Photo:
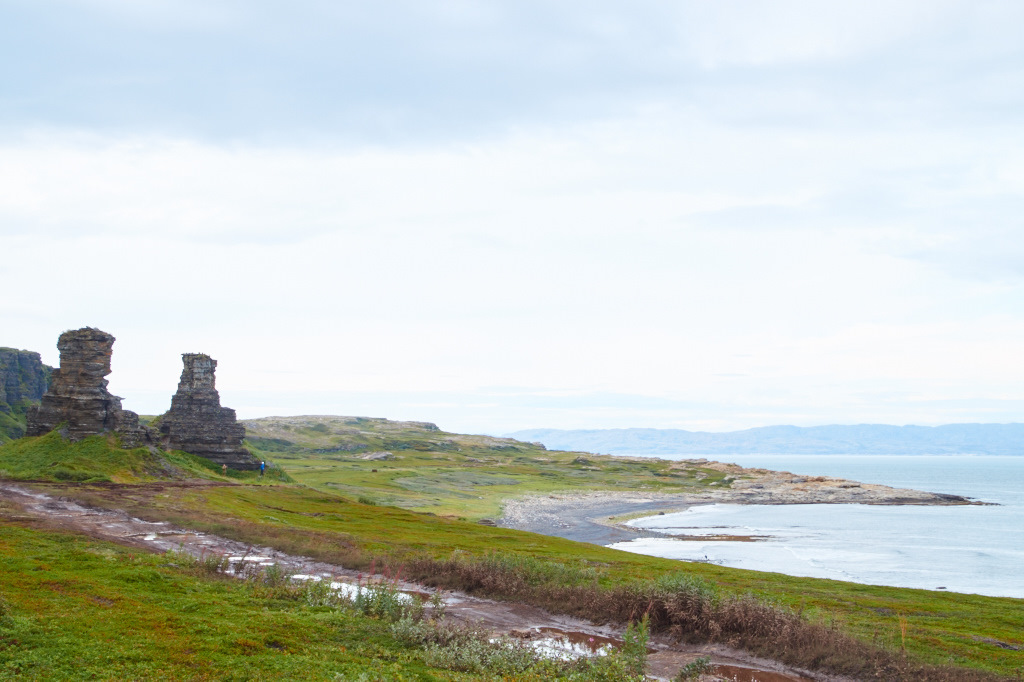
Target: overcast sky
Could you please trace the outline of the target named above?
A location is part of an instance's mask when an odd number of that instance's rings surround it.
[[[56,338],[63,330],[93,325],[116,335],[110,386],[128,408],[147,415],[166,411],[181,371],[181,352],[207,352],[217,359],[222,402],[247,417],[292,414],[345,414],[434,421],[447,430],[502,433],[522,428],[666,427],[721,431],[769,424],[1011,422],[1024,410],[1024,3],[978,1],[508,1],[0,0],[0,345],[36,350],[56,366]]]

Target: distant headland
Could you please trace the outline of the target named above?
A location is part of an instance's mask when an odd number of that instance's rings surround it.
[[[939,426],[900,426],[877,424],[817,426],[813,427],[769,426],[722,433],[666,429],[640,428],[583,430],[536,429],[522,430],[506,435],[520,440],[541,442],[550,449],[571,450],[617,454],[669,455],[673,454],[714,456],[748,454],[828,455],[833,454],[884,455],[945,455],[964,454],[1009,456],[1024,455],[1024,423],[1003,424],[951,424]]]

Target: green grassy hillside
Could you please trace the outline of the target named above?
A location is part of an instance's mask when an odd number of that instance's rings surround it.
[[[246,445],[259,457],[275,461],[300,483],[403,508],[474,519],[499,515],[502,500],[517,495],[563,491],[607,490],[679,492],[715,486],[729,486],[730,475],[697,460],[678,462],[640,458],[630,460],[577,452],[548,451],[541,445],[504,438],[447,433],[428,423],[351,417],[309,416],[301,417],[275,417],[243,421],[247,434]]]
[[[483,473],[534,482],[553,472],[560,482],[589,480],[572,473],[585,470],[614,483],[604,467],[621,466],[572,453],[549,453],[532,445],[442,433],[421,425],[387,442],[398,460],[322,460],[333,465],[360,465],[358,471],[394,463],[389,484],[362,488],[349,480],[342,496],[326,485],[321,489],[264,480],[225,486],[168,486],[146,482],[165,478],[220,477],[190,456],[142,449],[123,450],[103,437],[70,444],[55,434],[0,446],[0,467],[9,478],[50,480],[34,487],[95,506],[120,509],[145,520],[162,521],[360,569],[386,566],[432,585],[457,588],[599,620],[624,620],[654,609],[654,626],[696,641],[725,641],[796,664],[883,679],[988,679],[955,670],[987,670],[1009,677],[1024,669],[1023,601],[801,578],[659,559],[546,536],[486,526],[425,512],[360,502],[362,497],[415,492],[395,481],[416,475],[436,478],[444,472],[441,455],[453,469],[481,460]],[[279,651],[304,652],[295,662],[313,677],[353,659],[320,650],[316,636],[358,652],[368,666],[397,666],[393,679],[459,679],[435,674],[413,653],[399,654],[372,625],[337,620],[272,601],[251,600],[229,584],[206,587],[191,583],[164,560],[138,557],[139,579],[127,560],[108,566],[101,555],[132,556],[125,550],[98,549],[80,539],[61,539],[24,527],[24,518],[0,505],[0,595],[6,600],[7,630],[0,629],[0,671],[14,678],[26,671],[67,671],[77,656],[91,662],[93,672],[107,667],[130,677],[162,677],[224,677],[231,666],[240,666],[239,678],[255,679],[284,674]],[[626,467],[619,475],[644,477],[652,485],[709,485],[694,472],[664,483],[656,470]],[[145,624],[147,632],[136,659],[122,642],[133,619]],[[349,457],[379,451],[384,435],[360,434],[362,449],[316,454]],[[326,439],[340,437],[328,425],[326,434],[315,423],[305,428]],[[259,656],[259,666],[245,668],[239,656]],[[223,624],[231,620],[242,624],[233,636]],[[920,665],[960,666],[938,672]],[[415,448],[396,445],[438,439]],[[187,635],[149,636],[149,630]],[[413,495],[402,499],[430,509]],[[66,625],[67,637],[51,636]],[[300,442],[293,426],[291,447]],[[308,626],[313,635],[296,634]]]
[[[1024,642],[1021,633],[1022,600],[873,586],[773,574],[655,558],[557,538],[472,523],[390,507],[362,504],[354,500],[296,485],[245,485],[211,488],[168,488],[142,485],[94,488],[78,486],[71,490],[52,483],[52,493],[73,496],[91,505],[119,507],[142,519],[171,523],[360,569],[386,565],[403,568],[401,574],[445,587],[472,589],[494,597],[534,603],[555,610],[603,620],[610,617],[608,597],[621,589],[638,594],[659,581],[702,581],[719,600],[726,600],[748,594],[800,614],[804,620],[854,635],[859,641],[898,653],[904,645],[911,660],[975,667],[1012,675],[1024,665]],[[784,658],[787,649],[768,643],[761,653]],[[599,590],[582,596],[569,590],[573,587]],[[524,576],[525,583],[509,578],[508,573]],[[905,642],[901,634],[901,618],[907,627]]]
[[[202,563],[180,556],[147,555],[108,543],[0,523],[0,680],[375,680],[422,682],[493,680],[501,671],[450,671],[453,646],[442,651],[448,658],[415,645],[388,613],[328,601],[322,593],[283,585],[264,576],[244,582],[215,575]],[[574,679],[562,671],[541,668],[516,675],[521,680]],[[596,678],[575,676],[580,681]]]
[[[257,473],[229,471],[227,477],[222,475],[220,467],[206,459],[178,451],[167,452],[154,448],[121,449],[114,435],[97,435],[75,442],[66,441],[56,430],[42,437],[25,437],[0,447],[0,479],[130,483],[138,483],[157,480],[199,478],[222,480],[228,479],[249,480],[256,478]],[[266,480],[287,480],[287,476],[279,470],[271,468]]]
[[[27,410],[39,402],[26,399],[21,399],[9,404],[0,405],[0,444],[10,442],[23,436],[26,431],[27,421]]]

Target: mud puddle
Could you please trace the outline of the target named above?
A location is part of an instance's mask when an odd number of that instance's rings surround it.
[[[242,576],[246,564],[263,568],[276,565],[297,580],[329,580],[332,588],[351,593],[366,584],[367,577],[364,573],[305,557],[286,554],[269,547],[254,546],[213,535],[174,527],[165,522],[149,522],[133,517],[123,511],[82,506],[72,499],[44,494],[21,485],[0,482],[0,499],[15,506],[14,513],[7,512],[7,518],[23,520],[27,517],[47,527],[75,532],[156,552],[181,551],[201,559],[213,556],[225,558],[231,572]],[[623,628],[610,625],[597,625],[575,618],[552,614],[533,606],[489,600],[458,592],[443,592],[446,617],[492,630],[497,635],[506,634],[530,639],[569,655],[596,655],[604,647],[621,645]],[[802,676],[780,664],[720,645],[688,645],[675,643],[665,635],[655,635],[650,638],[649,674],[657,679],[668,680],[677,675],[681,668],[702,655],[723,671],[705,679],[770,682],[851,682],[842,678],[818,674]],[[413,598],[430,598],[435,590],[418,584],[400,581],[394,587]]]
[[[729,665],[713,665],[712,674],[730,682],[813,682],[810,678],[788,674],[765,671],[761,671],[746,667]]]

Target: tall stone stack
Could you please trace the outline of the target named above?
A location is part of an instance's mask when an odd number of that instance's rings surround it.
[[[183,450],[237,470],[257,470],[261,464],[242,445],[246,429],[236,421],[236,413],[232,408],[221,407],[219,395],[215,387],[216,360],[205,354],[186,353],[182,355],[184,366],[176,394],[172,398],[171,409],[162,416],[159,427],[165,449]]]
[[[31,436],[43,435],[64,424],[64,434],[71,440],[79,440],[91,435],[112,432],[120,433],[124,447],[133,447],[149,442],[152,436],[147,428],[141,427],[136,413],[122,409],[120,398],[109,393],[106,376],[112,371],[110,366],[114,336],[98,329],[88,327],[64,332],[59,338],[57,346],[60,353],[60,367],[53,371],[49,388],[42,397],[40,405],[29,408],[26,435]]]

